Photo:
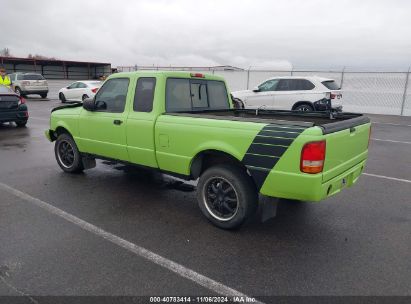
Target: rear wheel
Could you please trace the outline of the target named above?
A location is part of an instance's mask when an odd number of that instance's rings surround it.
[[[302,104],[300,105],[294,108],[296,109],[293,110],[307,112],[314,111],[313,107],[311,105],[307,104]]]
[[[255,187],[250,177],[241,168],[231,165],[217,165],[206,170],[201,176],[197,188],[197,199],[202,213],[215,225],[224,229],[233,229],[240,226],[256,212],[258,200],[258,195]]]
[[[15,122],[18,128],[19,127],[25,127],[27,123],[27,120],[23,121],[17,121]]]
[[[43,98],[43,99],[47,97],[47,93],[43,94],[40,94],[41,98]]]
[[[57,162],[63,171],[70,173],[79,173],[84,169],[80,153],[75,142],[71,136],[65,133],[59,135],[56,141],[55,146],[55,155]]]

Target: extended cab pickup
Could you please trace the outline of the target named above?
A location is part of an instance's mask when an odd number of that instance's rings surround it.
[[[197,187],[197,197],[200,208],[206,217],[217,226],[228,229],[239,226],[257,210],[258,194],[274,197],[308,201],[320,201],[355,183],[363,170],[367,159],[370,128],[370,120],[361,114],[338,113],[333,116],[329,113],[313,112],[250,110],[234,109],[224,79],[215,75],[194,74],[186,72],[134,72],[114,74],[106,80],[94,99],[53,109],[50,122],[50,129],[45,132],[50,141],[55,141],[55,156],[60,167],[66,172],[78,172],[95,166],[95,159],[109,159],[125,163],[158,169],[166,173],[193,180],[199,179]]]

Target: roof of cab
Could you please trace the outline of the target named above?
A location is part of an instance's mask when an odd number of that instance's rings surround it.
[[[159,77],[157,76],[168,78],[189,78],[196,79],[217,80],[224,81],[223,77],[211,74],[200,73],[193,71],[156,71],[148,70],[146,71],[123,72],[116,73],[109,76],[109,78],[128,77],[135,77],[135,76],[139,77],[143,76],[144,77]],[[195,76],[197,75],[201,75],[204,77]]]

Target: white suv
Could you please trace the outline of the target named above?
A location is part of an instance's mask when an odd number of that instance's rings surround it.
[[[315,76],[310,77],[292,76],[286,77],[274,77],[265,81],[252,90],[247,90],[232,92],[233,97],[246,108],[253,109],[293,110],[306,111],[325,111],[331,108],[335,111],[342,111],[342,92],[338,84],[332,79],[323,78]]]

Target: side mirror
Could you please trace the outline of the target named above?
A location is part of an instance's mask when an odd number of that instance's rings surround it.
[[[88,111],[95,111],[97,107],[96,106],[94,102],[94,99],[92,98],[88,98],[83,101],[83,108]]]
[[[260,88],[259,87],[255,87],[255,89],[254,87],[252,91],[255,92],[260,92]]]

